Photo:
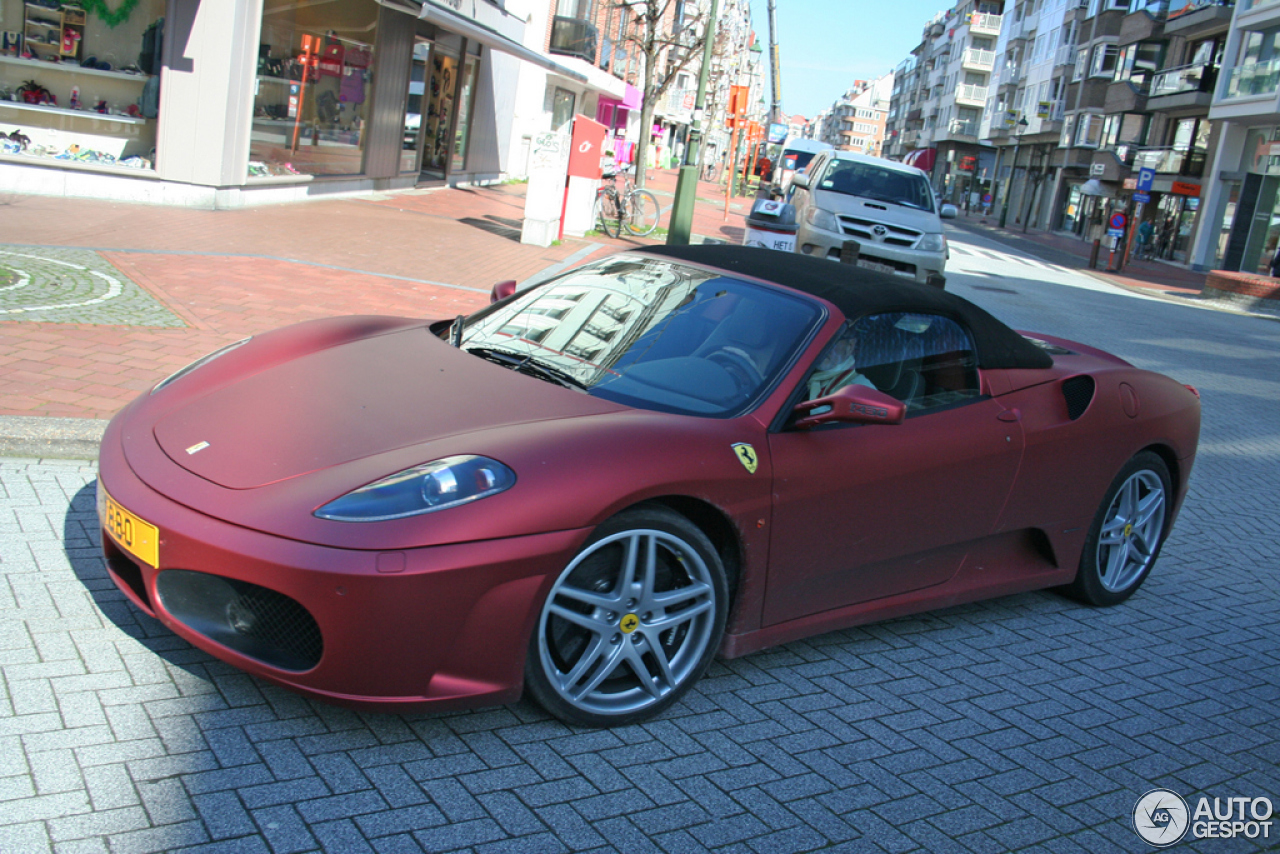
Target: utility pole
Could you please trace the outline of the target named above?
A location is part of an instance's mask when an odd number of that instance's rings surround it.
[[[768,19],[770,46],[770,57],[771,91],[772,99],[769,120],[771,125],[780,122],[781,109],[780,65],[776,23],[776,0],[768,0]]]
[[[705,115],[706,93],[716,37],[718,21],[718,0],[711,0],[707,22],[703,56],[699,75],[693,119],[685,149],[684,163],[680,168],[669,224],[667,240],[667,245],[689,245],[693,213],[700,167],[698,154]]]

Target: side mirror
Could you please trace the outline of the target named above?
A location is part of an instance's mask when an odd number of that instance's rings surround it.
[[[510,296],[515,293],[517,285],[517,280],[505,280],[494,285],[491,292],[490,300],[491,304],[502,300]]]
[[[940,217],[943,219],[954,219],[958,217],[958,209],[956,205],[948,203],[941,205],[940,212]]]
[[[810,189],[810,182],[808,177],[805,173],[797,172],[792,177],[791,182],[794,187],[805,189]]]
[[[906,404],[881,391],[859,384],[852,384],[842,387],[830,395],[797,404],[794,411],[798,419],[795,423],[796,429],[808,429],[825,423],[900,424],[905,420]]]

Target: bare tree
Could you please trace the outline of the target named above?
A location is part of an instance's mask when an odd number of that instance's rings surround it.
[[[613,0],[613,5],[632,19],[624,39],[643,60],[643,82],[639,140],[636,149],[636,185],[643,187],[645,182],[645,167],[655,108],[681,72],[685,70],[693,59],[701,56],[706,32],[705,0]]]

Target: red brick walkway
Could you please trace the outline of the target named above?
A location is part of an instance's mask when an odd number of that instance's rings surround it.
[[[490,286],[503,279],[523,281],[552,266],[658,241],[650,239],[567,238],[562,245],[542,248],[518,243],[526,187],[517,184],[484,188],[455,188],[227,211],[193,210],[21,195],[0,206],[0,243],[16,246],[61,246],[93,249],[185,323],[185,328],[0,320],[0,414],[106,418],[154,382],[213,349],[256,332],[307,319],[342,314],[395,314],[428,317],[452,316],[484,305]],[[695,209],[694,232],[738,243],[742,234],[741,209],[723,219],[723,190],[701,183],[697,196],[720,203],[700,202]],[[649,186],[669,208],[676,172],[653,171]]]

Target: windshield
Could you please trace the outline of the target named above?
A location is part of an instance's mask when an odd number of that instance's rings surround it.
[[[459,346],[468,352],[522,372],[632,407],[727,418],[743,411],[770,391],[824,316],[820,305],[800,296],[665,260],[617,256],[582,268],[465,319]]]
[[[933,196],[930,185],[923,175],[912,174],[886,168],[870,163],[832,158],[820,179],[815,185],[818,189],[890,203],[929,211],[933,211]]]

